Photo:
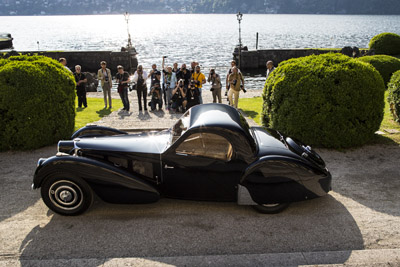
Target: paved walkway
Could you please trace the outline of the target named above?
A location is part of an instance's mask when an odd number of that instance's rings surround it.
[[[169,128],[175,123],[177,119],[181,117],[183,113],[177,113],[166,111],[164,105],[162,111],[146,112],[138,112],[138,100],[135,90],[129,93],[130,106],[130,111],[129,113],[121,111],[122,110],[115,111],[108,116],[101,119],[93,124],[115,128],[127,131],[148,130],[157,130]],[[250,98],[257,97],[262,95],[262,90],[250,90],[246,93],[240,92],[240,98]],[[203,103],[212,103],[212,95],[210,91],[203,91]],[[103,93],[101,92],[92,92],[87,95],[89,97],[94,97],[103,98]],[[112,95],[113,101],[121,101],[118,94],[115,91]],[[251,119],[247,117],[247,119],[250,125],[256,125],[256,123]],[[228,104],[227,97],[223,96],[223,104]]]

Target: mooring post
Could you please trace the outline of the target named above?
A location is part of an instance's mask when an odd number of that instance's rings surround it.
[[[256,36],[256,50],[258,50],[258,44],[259,34],[257,31]]]

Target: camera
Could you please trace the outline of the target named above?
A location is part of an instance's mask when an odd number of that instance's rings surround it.
[[[108,76],[105,76],[105,82],[108,82],[109,80]]]
[[[169,56],[164,56],[161,58],[167,58]]]
[[[210,90],[211,92],[214,91],[214,88],[211,88]]]
[[[241,88],[245,94],[247,91],[247,89],[246,91],[243,85],[241,85]]]
[[[213,71],[212,69],[210,72],[210,75],[214,75],[215,73],[214,69]]]
[[[233,85],[236,86],[237,82],[237,80],[233,80]]]

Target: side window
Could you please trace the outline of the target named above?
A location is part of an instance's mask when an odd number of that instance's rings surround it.
[[[200,156],[228,161],[232,158],[233,151],[230,142],[223,137],[216,134],[206,133],[197,133],[191,135],[179,145],[180,146],[176,149],[176,153],[179,153],[196,156]]]

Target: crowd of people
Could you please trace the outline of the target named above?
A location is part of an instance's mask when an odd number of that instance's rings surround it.
[[[161,70],[157,70],[157,65],[153,64],[148,74],[140,64],[132,76],[120,64],[117,68],[117,72],[115,76],[115,80],[118,85],[118,90],[123,106],[122,112],[129,112],[130,108],[130,104],[128,96],[128,90],[136,90],[138,99],[138,108],[140,112],[148,110],[148,106],[151,111],[160,110],[165,106],[165,109],[172,112],[183,112],[196,105],[203,104],[202,94],[203,85],[208,82],[211,86],[210,90],[213,98],[213,103],[222,103],[222,81],[221,76],[217,73],[215,68],[211,68],[207,80],[198,62],[191,62],[189,70],[184,63],[179,69],[177,62],[170,66],[166,66],[165,61],[166,57],[162,57],[162,63]],[[240,70],[236,65],[236,61],[232,60],[231,65],[225,79],[226,87],[225,95],[230,105],[237,108],[241,91],[246,92],[244,85],[244,78]],[[101,68],[98,70],[97,77],[102,89],[104,98],[104,109],[112,108],[111,87],[112,89],[112,74],[105,61],[100,62]],[[87,81],[85,74],[81,72],[81,66],[77,65],[73,74],[75,78],[78,101],[78,108],[87,107],[85,84]],[[274,69],[272,61],[267,61],[267,77]],[[59,62],[72,72],[66,65],[66,58],[60,58]],[[148,96],[151,100],[147,103]]]

